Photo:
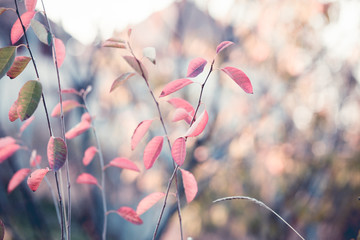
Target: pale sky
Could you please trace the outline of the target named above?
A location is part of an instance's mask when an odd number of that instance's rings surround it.
[[[64,0],[60,1],[48,0],[44,0],[45,5],[48,17],[57,23],[61,23],[65,30],[83,43],[88,44],[92,42],[99,32],[102,38],[109,38],[115,30],[121,30],[125,28],[129,25],[133,25],[144,20],[152,13],[165,8],[175,1],[173,0],[104,0],[100,1],[96,0]],[[227,12],[233,0],[194,0],[201,5],[208,4],[209,13],[216,13],[217,17],[220,17]],[[37,4],[37,10],[42,10],[40,0]]]

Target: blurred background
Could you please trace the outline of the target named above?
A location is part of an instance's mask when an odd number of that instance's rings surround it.
[[[159,118],[143,79],[132,78],[110,94],[111,83],[120,75],[131,69],[121,56],[130,54],[125,50],[102,48],[101,44],[106,39],[114,36],[126,39],[128,27],[132,27],[131,43],[136,55],[141,57],[143,47],[155,47],[157,54],[156,66],[143,59],[150,75],[150,84],[157,97],[166,83],[185,76],[190,59],[202,57],[212,62],[217,44],[227,39],[236,43],[216,57],[215,68],[230,66],[242,69],[249,77],[254,87],[254,95],[248,95],[222,71],[213,72],[205,88],[203,102],[209,114],[209,122],[203,134],[187,143],[187,157],[184,167],[192,172],[198,181],[199,191],[194,202],[188,204],[182,198],[182,213],[185,236],[195,239],[299,239],[287,226],[267,210],[251,202],[240,200],[211,204],[218,198],[240,195],[256,198],[275,210],[306,239],[356,239],[360,226],[360,144],[360,2],[355,0],[252,0],[108,1],[45,1],[46,11],[52,22],[55,35],[65,43],[67,56],[60,70],[63,88],[84,89],[91,84],[93,90],[88,97],[89,109],[95,117],[94,124],[100,138],[106,163],[118,156],[129,158],[141,168],[140,173],[110,168],[106,170],[106,192],[109,210],[127,205],[135,208],[143,197],[155,191],[164,191],[172,170],[169,149],[165,145],[160,157],[151,170],[145,171],[142,161],[143,148],[153,136],[164,134],[159,121],[154,121],[147,136],[133,152],[130,148],[131,135],[140,121]],[[30,153],[33,148],[44,158],[40,166],[47,167],[46,150],[48,135],[43,105],[39,105],[35,115],[35,120],[18,140],[31,151],[21,150],[0,165],[0,217],[5,223],[7,232],[6,239],[59,239],[59,227],[49,188],[44,182],[35,194],[29,190],[25,182],[10,194],[6,191],[9,180],[16,170],[29,166]],[[85,149],[95,143],[94,137],[90,131],[68,142],[72,187],[72,239],[100,239],[102,220],[101,196],[97,187],[76,184],[75,179],[80,173],[87,172],[100,177],[98,158],[85,168],[81,162]],[[21,124],[18,120],[12,124],[8,119],[8,111],[25,81],[36,79],[31,64],[15,81],[5,77],[0,82],[0,137],[10,136],[17,137]],[[158,204],[141,216],[145,224],[139,226],[133,225],[115,214],[108,215],[108,239],[151,239],[162,204]],[[31,29],[28,30],[30,44],[38,66],[49,111],[58,103],[57,81],[49,47],[39,42]],[[171,121],[175,109],[165,101],[173,97],[183,97],[196,107],[201,86],[210,65],[194,81],[198,82],[159,101],[172,142],[187,131],[187,123]],[[170,197],[160,229],[160,240],[180,239],[179,227],[174,198]],[[10,46],[10,30],[17,17],[15,13],[7,11],[0,16],[0,47]],[[67,130],[79,122],[84,109],[78,108],[65,116]],[[55,135],[60,136],[59,118],[51,118]],[[0,7],[15,7],[13,1],[1,0]],[[24,48],[19,48],[18,55],[28,55]],[[49,174],[49,182],[54,183],[53,175]],[[78,99],[67,94],[64,99]],[[24,4],[20,2],[20,11],[24,12]],[[37,14],[36,19],[43,21],[41,14]],[[43,10],[38,2],[37,9]]]

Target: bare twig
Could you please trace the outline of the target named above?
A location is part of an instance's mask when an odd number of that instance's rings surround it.
[[[230,196],[232,197],[227,197],[218,199],[212,202],[214,203],[218,203],[223,201],[234,200],[247,200],[253,202],[258,205],[265,208],[271,212],[276,216],[282,221],[293,231],[303,240],[305,240],[295,229],[278,214],[273,210],[265,204],[257,199],[246,196]]]

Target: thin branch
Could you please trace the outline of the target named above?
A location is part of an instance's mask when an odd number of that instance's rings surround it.
[[[101,186],[99,186],[100,188],[102,197],[103,205],[104,218],[103,225],[102,240],[105,240],[106,238],[107,222],[107,205],[105,193],[105,185],[104,166],[104,160],[100,143],[99,139],[97,135],[95,127],[93,125],[92,129],[96,142],[97,147],[98,151],[100,164],[101,170]],[[87,90],[86,90],[83,96],[83,100],[86,111],[90,114],[89,110],[87,106],[86,100],[86,96],[88,92]]]
[[[52,49],[52,54],[55,67],[57,76],[58,86],[59,97],[60,109],[60,121],[62,136],[62,138],[64,141],[67,148],[67,142],[65,136],[66,129],[65,126],[63,110],[63,106],[62,91],[59,69],[58,64],[56,51],[54,43],[54,37],[49,20],[48,18],[43,0],[41,0],[43,11],[43,13],[49,29],[49,31],[52,37],[51,39],[52,43],[51,45]],[[68,156],[66,156],[65,166],[66,166],[67,187],[68,191],[68,207],[67,220],[66,222],[67,226],[66,230],[67,234],[67,238],[70,239],[71,233],[71,187],[70,180]]]
[[[278,214],[273,210],[265,204],[257,199],[246,196],[230,196],[232,197],[227,197],[218,199],[212,202],[214,203],[218,203],[223,201],[232,200],[247,200],[253,202],[258,205],[265,208],[271,212],[276,216],[282,221],[293,231],[303,240],[305,240],[295,229]]]
[[[62,240],[66,239],[64,237],[64,214],[63,209],[62,196],[61,196],[59,184],[57,172],[55,171],[56,186],[57,186],[58,195],[60,207],[61,221],[61,238]]]

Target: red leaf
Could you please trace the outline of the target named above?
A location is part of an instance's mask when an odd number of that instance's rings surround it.
[[[40,164],[42,159],[42,158],[39,154],[38,156],[36,150],[33,150],[30,158],[30,165],[31,167],[35,167],[35,166]]]
[[[207,63],[208,62],[204,59],[200,57],[193,59],[190,63],[188,67],[188,69],[186,77],[188,77],[192,78],[197,76],[202,72],[204,68]]]
[[[142,215],[144,213],[153,206],[162,198],[166,195],[165,194],[161,192],[154,192],[156,193],[152,193],[143,198],[139,203],[137,207],[136,212],[138,215]]]
[[[96,178],[90,174],[86,173],[83,173],[79,175],[76,180],[76,183],[81,184],[91,184],[96,185],[100,187]]]
[[[74,100],[66,100],[62,102],[63,112],[64,113],[65,113],[77,107],[81,107],[82,105],[76,101]],[[52,117],[59,117],[61,112],[60,103],[58,103],[54,108],[51,114]]]
[[[13,25],[11,31],[11,43],[14,44],[24,35],[23,30],[20,21],[20,19],[17,19],[15,23]],[[21,19],[26,30],[29,28],[31,20],[34,16],[37,13],[34,11],[28,11],[21,15]]]
[[[27,177],[30,172],[30,169],[28,168],[25,168],[18,170],[12,177],[9,182],[7,191],[10,193]]]
[[[30,189],[34,192],[37,190],[40,184],[45,176],[50,170],[49,168],[44,168],[46,169],[38,169],[31,173],[27,180],[27,183]]]
[[[4,161],[10,157],[17,151],[21,148],[18,144],[9,144],[2,148],[0,148],[0,163],[4,162]]]
[[[22,135],[23,131],[30,125],[35,118],[33,115],[32,117],[28,118],[22,125],[20,129],[20,135]]]
[[[178,79],[173,81],[172,81],[166,85],[160,95],[160,97],[163,97],[168,95],[179,90],[184,87],[188,85],[193,83],[193,81],[189,79]]]
[[[199,117],[192,125],[188,130],[186,134],[187,137],[193,137],[197,136],[202,133],[208,121],[208,114],[206,110],[204,110],[204,111]]]
[[[253,94],[253,90],[252,85],[249,79],[245,73],[238,69],[233,67],[226,67],[222,69],[220,69],[224,72],[231,78],[247,93]]]
[[[127,72],[129,73],[125,73],[120,76],[116,79],[114,81],[111,87],[110,92],[111,92],[121,85],[122,83],[135,75],[137,73],[131,72]]]
[[[139,216],[132,208],[124,206],[125,207],[121,207],[116,211],[117,213],[118,214],[126,220],[134,224],[135,224],[139,225],[143,223],[142,219]]]
[[[91,129],[91,123],[87,121],[82,121],[76,125],[65,134],[66,139],[72,139],[78,136],[89,129],[90,127]]]
[[[179,98],[173,98],[167,101],[169,103],[176,108],[183,108],[188,112],[189,112],[191,116],[193,116],[195,111],[193,107],[190,103],[183,99]]]
[[[183,108],[177,108],[174,112],[173,116],[172,121],[175,122],[179,121],[184,120],[189,124],[191,123],[192,118],[188,112]]]
[[[153,165],[155,161],[159,156],[162,149],[163,143],[163,137],[161,136],[156,136],[149,142],[145,148],[144,153],[143,159],[144,163],[146,169],[150,169]]]
[[[7,73],[7,76],[9,76],[11,80],[15,78],[22,73],[23,69],[24,70],[31,59],[30,57],[22,56],[17,56],[14,61],[11,67]]]
[[[93,159],[95,155],[98,151],[96,147],[94,146],[90,146],[92,147],[87,148],[84,154],[83,160],[82,161],[85,166],[89,165]]]
[[[217,46],[216,51],[217,54],[226,48],[234,44],[233,42],[229,41],[224,41],[222,42]]]
[[[67,147],[65,142],[62,138],[56,137],[50,137],[47,147],[47,155],[50,168],[56,171],[58,171],[64,164],[66,160],[67,156]]]
[[[12,105],[9,111],[8,116],[10,121],[13,122],[17,119],[19,118],[17,111],[18,105],[18,103],[16,99],[15,101]]]
[[[141,122],[140,122],[134,131],[134,132],[131,139],[131,149],[134,150],[138,144],[147,132],[153,120],[145,120]]]
[[[139,60],[137,61],[133,56],[125,56],[123,57],[126,61],[139,75],[143,77],[142,73],[143,74],[144,74],[146,82],[148,79],[148,73],[145,67],[141,61]],[[139,63],[140,63],[141,68],[139,67]]]
[[[181,169],[180,169],[182,176],[184,187],[186,198],[188,203],[190,203],[195,197],[198,191],[197,181],[196,180],[192,173],[191,173],[188,171]]]
[[[37,0],[25,0],[25,4],[27,11],[34,11],[37,3]]]
[[[64,43],[60,39],[56,38],[54,38],[54,45],[56,54],[57,62],[58,67],[60,68],[63,63],[66,54],[65,47]]]
[[[136,164],[131,161],[131,160],[125,158],[121,158],[119,157],[114,159],[108,164],[111,166],[112,166],[125,169],[132,170],[137,172],[141,172],[140,171]]]
[[[11,144],[13,144],[17,141],[13,138],[8,136],[6,137],[0,138],[0,149],[5,147]]]
[[[181,137],[177,139],[176,139],[173,144],[171,151],[172,156],[175,162],[180,166],[183,164],[186,156],[186,143],[185,138]]]

